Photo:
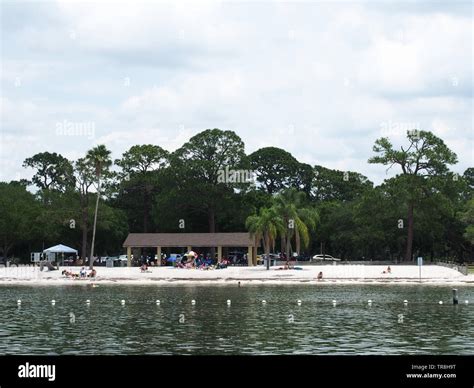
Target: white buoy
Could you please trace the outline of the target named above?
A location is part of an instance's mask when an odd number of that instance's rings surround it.
[[[470,303],[469,302],[468,300],[465,300],[465,303],[466,305]]]
[[[262,300],[262,304],[266,304],[266,300]]]
[[[227,305],[230,306],[231,304],[231,300],[228,299],[227,301]]]
[[[334,307],[337,305],[337,301],[335,300],[333,300],[332,303]]]
[[[368,300],[368,305],[372,305],[372,300]]]
[[[88,305],[90,304],[90,300],[88,298],[86,301],[87,306]]]
[[[302,301],[300,300],[297,301],[298,306],[301,306],[302,305]]]
[[[444,303],[441,301],[439,301],[439,305],[442,305]]]
[[[409,303],[407,302],[409,301],[405,300],[403,301],[404,305],[407,305]]]
[[[125,305],[125,300],[121,300],[121,304],[124,305]]]
[[[52,305],[55,305],[56,301],[53,299],[51,302]]]
[[[20,299],[18,300],[17,301],[17,305],[20,306],[22,302]]]
[[[191,304],[194,305],[196,304],[196,302],[193,298],[193,300],[191,300]]]
[[[156,300],[156,305],[160,305],[161,301],[160,303],[160,300]]]

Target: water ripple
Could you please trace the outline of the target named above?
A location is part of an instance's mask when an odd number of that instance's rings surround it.
[[[399,285],[269,286],[224,287],[204,286],[127,286],[111,285],[93,289],[81,287],[55,287],[1,286],[0,307],[0,354],[365,354],[474,354],[473,304],[453,306],[447,302],[441,306],[436,301],[449,299],[451,292],[450,287]],[[461,298],[474,301],[474,287],[458,287]],[[22,299],[22,307],[16,307],[16,299]],[[408,306],[403,306],[403,299],[409,300]],[[91,300],[90,307],[85,304],[86,298]],[[373,300],[373,306],[366,305],[369,299]],[[157,307],[155,299],[161,299],[161,304]],[[233,300],[231,306],[227,306],[227,299]],[[51,299],[56,299],[56,306],[51,305]],[[127,301],[123,307],[119,302],[123,299]],[[334,299],[338,302],[336,307],[331,306]],[[301,307],[295,303],[298,299],[302,301]],[[191,305],[191,299],[196,299],[196,305]]]

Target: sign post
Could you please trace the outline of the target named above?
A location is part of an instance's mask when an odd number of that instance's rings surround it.
[[[422,257],[418,257],[417,259],[417,263],[419,268],[419,280],[421,284],[421,270],[423,263],[423,259]]]

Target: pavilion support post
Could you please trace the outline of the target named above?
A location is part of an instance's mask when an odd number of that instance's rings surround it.
[[[252,246],[248,246],[248,252],[247,256],[248,266],[253,266],[253,248]]]
[[[130,267],[131,267],[131,257],[132,247],[128,246],[127,249],[127,266]]]
[[[257,264],[257,250],[256,246],[253,250],[253,253],[252,257],[254,266],[258,265]]]
[[[161,266],[162,259],[161,254],[162,256],[161,250],[161,246],[158,246],[157,249],[157,265],[160,266]]]
[[[191,251],[192,249],[192,247],[191,246],[187,246],[187,252]]]
[[[218,246],[217,249],[218,262],[219,264],[222,260],[222,246]],[[213,258],[212,258],[213,260],[215,259]]]

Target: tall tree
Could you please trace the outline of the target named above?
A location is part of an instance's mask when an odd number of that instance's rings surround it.
[[[465,224],[465,229],[464,236],[470,243],[470,244],[474,245],[474,199],[472,199],[467,202],[466,206],[466,210],[464,212],[460,213],[460,218]]]
[[[305,193],[298,191],[294,187],[284,191],[275,197],[275,203],[274,207],[277,213],[282,219],[285,225],[285,232],[282,236],[282,252],[285,251],[289,259],[292,249],[292,239],[295,239],[296,252],[301,255],[301,246],[308,247],[310,239],[310,232],[315,230],[319,217],[317,212],[314,208],[307,206]]]
[[[311,196],[311,192],[314,175],[314,170],[312,166],[308,164],[302,163],[297,164],[297,170],[295,174],[291,180],[291,186],[305,193],[309,197]]]
[[[275,147],[264,147],[249,155],[251,166],[257,177],[257,181],[265,191],[266,191],[270,194],[274,194],[282,190],[290,187],[298,177],[298,175],[300,164],[290,153],[282,149]],[[300,184],[304,182],[297,182]]]
[[[448,171],[448,165],[457,163],[457,156],[447,147],[443,141],[432,133],[427,131],[422,131],[414,130],[412,131],[407,131],[408,146],[401,146],[400,150],[396,150],[388,138],[381,138],[376,141],[373,150],[377,155],[369,159],[369,163],[376,163],[384,165],[389,165],[389,170],[392,166],[397,165],[401,168],[405,181],[408,196],[407,201],[408,212],[407,217],[407,236],[405,260],[411,260],[414,234],[414,213],[415,203],[420,199],[420,193],[423,193],[423,186],[424,180],[436,176],[445,175]]]
[[[263,241],[264,251],[267,258],[267,270],[269,270],[270,260],[269,256],[270,250],[274,245],[278,234],[285,234],[285,228],[283,220],[274,208],[261,208],[258,214],[249,216],[246,221],[246,227],[251,234],[253,235],[257,242]]]
[[[71,184],[71,178],[73,174],[73,168],[69,160],[57,153],[42,152],[34,155],[23,162],[23,166],[33,168],[37,171],[32,178],[32,182],[41,190],[50,190],[65,191]]]
[[[367,190],[362,196],[351,202],[339,204],[347,210],[345,217],[341,217],[344,211],[337,212],[332,216],[332,220],[336,226],[336,231],[332,233],[334,243],[340,245],[339,249],[349,249],[343,253],[356,258],[362,258],[374,260],[398,260],[403,259],[405,242],[405,235],[398,222],[406,214],[405,191],[405,183],[397,177],[389,179],[379,186],[371,190]],[[342,225],[344,231],[340,230]]]
[[[356,172],[335,170],[316,165],[313,172],[311,188],[311,197],[319,201],[329,201],[333,200],[344,201],[350,201],[360,196],[365,192],[373,187],[373,183],[368,178],[361,174]]]
[[[98,145],[92,149],[87,152],[85,159],[86,163],[94,167],[97,183],[96,190],[97,188],[97,193],[94,217],[93,231],[89,264],[90,269],[94,268],[93,267],[94,261],[94,248],[96,231],[97,221],[98,212],[99,200],[101,196],[101,179],[104,174],[108,172],[109,167],[112,165],[112,161],[110,157],[111,152],[103,145]]]
[[[207,129],[193,137],[171,156],[171,165],[177,191],[179,191],[178,198],[184,196],[188,204],[198,211],[204,211],[207,215],[209,232],[216,232],[216,215],[225,193],[246,186],[245,175],[239,174],[249,168],[244,150],[244,142],[232,131],[225,131],[218,129]]]
[[[327,254],[344,259],[360,257],[364,255],[356,249],[356,245],[354,239],[355,226],[354,217],[354,202],[328,201],[318,203],[317,208],[319,216],[319,221],[316,227],[316,232],[313,246],[314,252],[319,252],[322,254]]]
[[[75,162],[74,167],[75,180],[76,184],[76,189],[79,194],[80,202],[80,224],[82,232],[81,255],[83,262],[86,261],[88,249],[88,241],[87,241],[89,230],[89,211],[90,191],[95,179],[95,168],[84,158],[80,158]]]
[[[462,178],[464,183],[465,183],[465,188],[463,191],[463,196],[465,200],[468,200],[474,196],[474,167],[468,167],[463,174]],[[457,175],[456,178],[460,178]]]
[[[34,155],[23,162],[23,167],[28,167],[36,170],[32,178],[32,183],[38,187],[37,197],[43,205],[42,211],[38,221],[42,223],[42,228],[39,229],[39,234],[42,238],[42,247],[45,248],[45,243],[52,242],[59,238],[63,228],[64,217],[69,211],[57,205],[61,200],[62,195],[74,187],[73,167],[71,162],[60,154],[47,152],[42,152]]]
[[[156,191],[157,181],[155,172],[167,165],[168,152],[156,145],[147,144],[145,145],[137,145],[133,146],[123,154],[121,159],[116,159],[115,164],[122,168],[122,172],[119,177],[122,179],[121,192],[122,197],[130,194],[133,198],[135,202],[137,196],[142,196],[143,230],[144,233],[148,232],[150,215],[151,211],[152,197]]]
[[[0,250],[3,256],[7,257],[11,250],[15,245],[30,241],[35,237],[33,232],[36,230],[37,219],[41,211],[39,204],[35,200],[34,195],[27,191],[24,185],[19,184],[15,182],[8,183],[0,182]]]

